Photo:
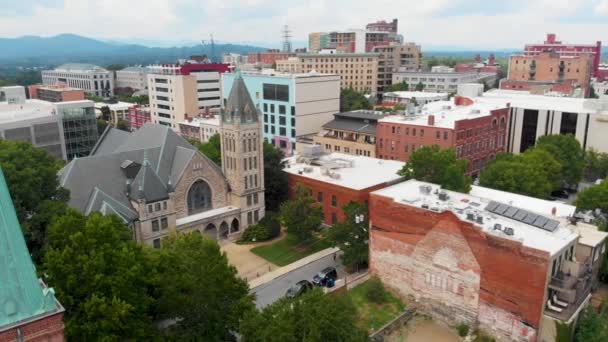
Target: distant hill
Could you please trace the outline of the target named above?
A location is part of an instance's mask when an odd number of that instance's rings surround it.
[[[147,47],[142,45],[111,43],[72,34],[63,34],[51,37],[25,36],[17,38],[0,38],[0,64],[25,66],[32,65],[55,65],[67,62],[84,62],[105,65],[117,63],[126,64],[141,64],[174,62],[177,58],[184,58],[194,55],[206,54],[211,56],[211,48],[207,46],[201,46],[161,48]],[[244,45],[222,44],[215,44],[214,55],[218,62],[222,54],[230,52],[241,53],[264,51],[264,48]]]

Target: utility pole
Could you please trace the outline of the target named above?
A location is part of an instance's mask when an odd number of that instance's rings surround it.
[[[292,46],[291,41],[292,35],[291,37],[291,32],[289,29],[288,25],[284,25],[283,32],[282,31],[283,45],[283,49],[282,47],[283,52],[286,52],[291,53],[292,51]]]

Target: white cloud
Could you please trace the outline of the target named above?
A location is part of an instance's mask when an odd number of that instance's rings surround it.
[[[148,40],[196,41],[207,38],[211,32],[219,41],[280,43],[282,25],[289,24],[295,41],[306,41],[309,32],[361,28],[369,21],[399,19],[400,31],[408,41],[414,41],[424,45],[487,48],[517,48],[530,41],[542,41],[546,32],[555,32],[563,41],[582,42],[594,41],[602,37],[589,37],[589,32],[608,32],[608,22],[577,20],[576,13],[608,14],[608,0],[512,0],[501,8],[497,3],[478,0],[292,0],[64,0],[63,6],[47,6],[48,0],[29,0],[35,3],[26,14],[11,8],[13,1],[0,0],[0,5],[9,16],[3,16],[0,9],[0,33],[5,36],[36,35],[50,35],[67,32],[108,39],[140,38]]]

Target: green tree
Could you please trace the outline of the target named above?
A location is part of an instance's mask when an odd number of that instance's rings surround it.
[[[111,112],[109,106],[105,105],[107,106],[103,106],[100,108],[101,114],[101,119],[105,121],[110,121],[111,119]]]
[[[436,145],[432,146],[425,146],[418,149],[410,156],[409,160],[397,174],[408,179],[415,179],[438,184],[447,189],[467,193],[470,191],[471,181],[470,177],[466,176],[467,164],[467,160],[457,159],[454,149],[441,149]]]
[[[539,198],[548,198],[552,191],[560,187],[561,181],[561,164],[549,153],[544,150],[535,148],[527,150],[524,154],[518,155],[500,155],[483,170],[480,175],[479,181],[482,186]]]
[[[215,134],[210,138],[209,138],[208,142],[203,143],[197,142],[194,144],[203,155],[207,156],[211,160],[217,165],[221,167],[221,143],[219,134]]]
[[[357,324],[358,317],[356,308],[348,296],[344,294],[336,295],[324,295],[321,290],[315,289],[293,300],[283,298],[267,307],[260,312],[250,312],[241,325],[241,332],[245,342],[297,342],[312,341],[360,342],[367,341],[367,334]]]
[[[600,183],[601,184],[589,187],[582,191],[578,193],[577,198],[575,203],[578,209],[588,210],[592,210],[599,209],[604,213],[608,213],[608,182],[605,180]]]
[[[97,119],[97,126],[98,134],[101,135],[105,130],[108,125],[108,122],[105,120],[101,118]]]
[[[112,71],[116,71],[121,70],[125,68],[125,65],[121,64],[111,64],[107,66],[106,65],[106,70]]]
[[[280,209],[280,214],[281,220],[286,228],[288,233],[295,235],[301,241],[308,241],[312,236],[313,232],[318,231],[322,222],[322,209],[312,197],[309,190],[298,183],[295,193],[295,198],[281,204]]]
[[[356,202],[352,201],[343,206],[342,209],[345,215],[345,220],[337,223],[329,230],[328,238],[334,247],[339,247],[343,252],[341,259],[345,266],[352,269],[367,265],[369,253],[368,238],[368,211],[367,207]]]
[[[288,188],[288,179],[287,175],[283,170],[285,165],[283,152],[264,140],[263,146],[264,160],[264,174],[265,196],[265,204],[266,210],[273,211],[278,211],[281,205],[287,198],[287,192],[284,190]]]
[[[61,213],[62,207],[69,200],[69,191],[59,187],[57,173],[63,162],[53,158],[43,149],[37,148],[26,142],[15,142],[0,139],[0,165],[4,172],[18,218],[22,226],[29,249],[33,256],[35,261],[39,261],[41,250],[45,239],[47,225],[49,221],[57,212]],[[55,206],[54,202],[60,203]]]
[[[249,294],[249,289],[246,281],[238,277],[236,269],[228,263],[228,259],[216,242],[203,237],[199,232],[187,234],[174,234],[163,241],[163,247],[160,251],[158,272],[160,281],[159,288],[161,295],[159,299],[159,311],[163,317],[176,319],[176,323],[171,326],[168,333],[175,340],[227,341],[231,331],[236,331],[243,316],[254,309],[253,295]]]
[[[95,102],[104,102],[104,98],[99,96],[89,94],[85,94],[85,98],[88,100]],[[103,107],[101,109],[103,114],[103,108],[105,107]],[[109,106],[108,108],[108,113],[109,111]]]
[[[536,144],[537,148],[546,150],[548,152],[560,163],[562,167],[563,185],[576,186],[581,181],[585,165],[584,160],[584,154],[580,144],[573,135],[567,134],[569,135],[550,135],[539,138]]]
[[[417,91],[423,91],[425,87],[425,86],[422,82],[418,82],[420,83],[416,84],[415,89]]]
[[[117,129],[129,132],[130,131],[129,127],[129,123],[125,120],[121,119],[118,119],[118,123],[117,121],[116,126]]]
[[[65,307],[65,328],[68,339],[76,341],[90,341],[147,340],[153,336],[153,325],[150,309],[154,301],[151,295],[152,280],[156,278],[154,268],[142,245],[138,244],[132,240],[132,234],[120,218],[113,215],[103,216],[97,212],[87,217],[70,208],[67,214],[57,218],[50,228],[48,234],[48,249],[44,257],[43,272],[48,277],[47,281],[54,286],[58,298]]]
[[[342,89],[340,95],[340,111],[345,112],[362,109],[371,109],[372,107],[369,101],[363,94],[359,93],[354,90],[349,88],[350,89]]]
[[[606,178],[608,175],[608,153],[601,153],[591,149],[587,151],[586,150],[584,160],[585,165],[584,172],[584,178],[588,181],[592,182],[597,180]]]
[[[385,92],[398,91],[409,91],[409,85],[406,81],[402,81],[402,82],[390,85],[384,88]]]
[[[587,307],[582,313],[578,321],[575,334],[575,340],[578,342],[599,342],[608,341],[608,305],[604,304],[598,313],[594,307],[592,306]]]

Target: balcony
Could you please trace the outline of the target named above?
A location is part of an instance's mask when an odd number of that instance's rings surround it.
[[[588,298],[590,294],[592,285],[592,271],[589,263],[580,263],[569,261],[565,261],[561,271],[551,278],[549,285],[549,295],[548,300],[545,306],[545,314],[556,319],[567,322]]]

